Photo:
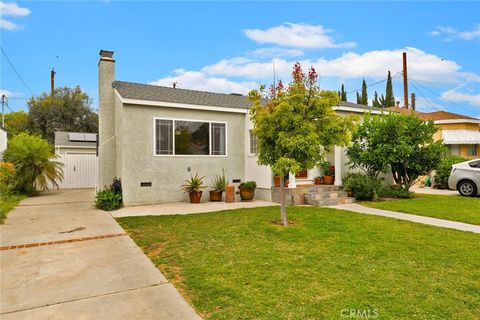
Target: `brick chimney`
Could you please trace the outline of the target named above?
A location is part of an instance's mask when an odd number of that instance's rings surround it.
[[[99,170],[98,172],[99,178],[98,184],[99,189],[111,184],[116,172],[116,162],[115,115],[115,101],[113,83],[115,80],[115,61],[113,58],[114,51],[100,50],[99,54],[100,58],[98,65],[98,96],[99,102],[98,106],[99,120],[98,139],[99,137],[98,157]]]

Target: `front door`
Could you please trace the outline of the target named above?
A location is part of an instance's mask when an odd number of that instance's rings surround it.
[[[302,170],[298,172],[295,176],[297,178],[307,178],[308,175],[307,170]]]

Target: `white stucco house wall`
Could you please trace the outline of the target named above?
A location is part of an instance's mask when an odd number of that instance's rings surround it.
[[[7,132],[4,128],[0,126],[0,160],[4,159],[3,158],[3,154],[6,149],[7,149]]]
[[[229,183],[236,185],[241,182],[252,180],[257,182],[256,198],[270,200],[273,177],[269,167],[258,165],[255,153],[255,141],[250,132],[252,125],[248,115],[250,103],[245,96],[236,94],[223,94],[119,81],[115,79],[115,62],[112,51],[101,50],[99,65],[99,108],[98,187],[111,184],[114,177],[119,177],[122,181],[124,204],[129,205],[166,202],[187,201],[187,196],[181,192],[180,187],[189,176],[196,173],[205,177],[205,182],[208,186],[214,175],[219,174],[225,168]],[[340,185],[342,176],[346,171],[346,159],[343,148],[336,147],[327,159],[336,166],[336,185]],[[365,106],[344,102],[333,108],[339,113],[353,113],[362,115],[367,111],[374,113],[381,112]],[[306,172],[306,177],[298,178],[290,176],[289,188],[293,189],[302,184],[312,184],[314,177],[319,175],[318,167]]]

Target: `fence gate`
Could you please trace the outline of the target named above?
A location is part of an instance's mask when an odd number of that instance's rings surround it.
[[[63,167],[64,179],[60,184],[60,188],[92,188],[96,186],[98,174],[98,159],[95,153],[69,153],[61,156],[59,159],[64,165]]]

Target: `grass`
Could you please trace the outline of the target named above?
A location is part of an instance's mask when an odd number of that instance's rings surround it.
[[[369,202],[362,202],[361,204],[369,207],[419,215],[467,223],[480,225],[480,198],[471,198],[459,196],[430,195],[422,194],[415,194],[414,199],[404,199]]]
[[[477,319],[480,308],[480,235],[381,217],[371,216],[325,208],[288,207],[288,215],[294,224],[286,228],[271,223],[279,218],[279,207],[267,207],[182,216],[133,217],[121,218],[117,220],[155,264],[180,291],[203,317],[211,319],[341,319],[342,310],[352,309],[379,315],[377,319]]]
[[[0,207],[0,224],[4,223],[7,217],[8,212],[14,208],[20,201],[26,197],[27,196],[12,194],[14,195],[9,195],[1,196],[0,199],[1,204]]]

